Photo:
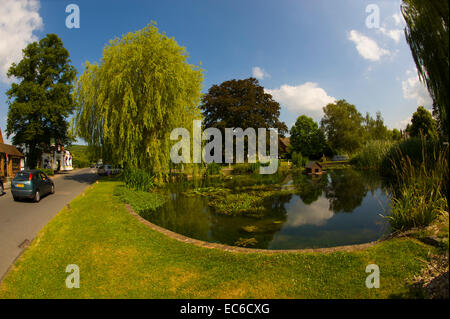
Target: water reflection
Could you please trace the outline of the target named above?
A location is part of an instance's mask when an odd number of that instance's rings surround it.
[[[172,199],[155,212],[144,212],[142,216],[161,226],[192,238],[231,245],[239,244],[248,247],[274,249],[287,249],[321,247],[362,243],[378,239],[385,230],[380,213],[389,206],[389,197],[384,190],[382,181],[377,175],[350,169],[330,171],[322,176],[313,177],[302,174],[285,174],[245,176],[234,176],[227,179],[217,179],[199,180],[171,185]],[[284,191],[266,198],[264,202],[265,214],[260,218],[241,216],[228,216],[217,214],[208,204],[211,199],[207,196],[185,196],[185,190],[201,187],[219,187],[229,189],[233,193],[249,192],[256,185],[269,185],[272,189]]]

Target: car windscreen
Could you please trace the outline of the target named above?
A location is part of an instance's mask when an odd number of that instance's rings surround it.
[[[29,180],[29,177],[30,173],[22,172],[18,172],[14,178],[15,181],[25,181]]]

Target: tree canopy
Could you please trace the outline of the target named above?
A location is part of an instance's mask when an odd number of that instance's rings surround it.
[[[254,78],[250,78],[242,80],[232,80],[226,81],[219,85],[214,85],[209,89],[208,93],[203,96],[201,108],[204,116],[204,127],[215,127],[221,130],[225,128],[255,128],[277,128],[280,135],[284,135],[287,131],[287,127],[285,123],[279,121],[280,109],[279,103],[274,100],[271,95],[264,92],[264,88],[260,86],[258,80]]]
[[[441,136],[448,141],[449,83],[449,1],[413,0],[404,0],[401,7],[403,16],[406,22],[405,35],[410,48],[421,80],[424,81],[433,100],[433,110],[437,117]]]
[[[421,137],[421,135],[427,138],[433,138],[437,137],[436,124],[435,120],[432,117],[431,113],[422,106],[418,106],[417,111],[412,115],[411,124],[408,128],[409,133],[411,137]]]
[[[14,134],[12,141],[14,145],[24,145],[27,150],[27,166],[34,168],[40,159],[42,152],[50,143],[52,139],[63,144],[69,141],[67,117],[73,112],[75,106],[71,95],[76,74],[75,68],[70,64],[69,53],[64,47],[60,38],[54,34],[48,34],[38,42],[31,43],[23,51],[23,59],[17,64],[13,63],[7,73],[8,77],[15,77],[19,83],[12,83],[11,87],[7,92],[9,107],[7,123],[7,136]]]
[[[300,115],[297,119],[290,131],[290,143],[292,150],[296,152],[300,152],[303,156],[319,158],[327,149],[327,145],[324,132],[319,128],[317,123],[311,118],[305,115]]]
[[[102,158],[117,163],[151,170],[161,178],[168,172],[170,164],[170,132],[177,127],[192,129],[192,120],[201,118],[199,107],[203,75],[202,70],[197,66],[187,63],[188,54],[184,48],[179,46],[174,39],[160,33],[154,23],[143,29],[113,40],[104,48],[102,58],[99,64],[86,63],[86,68],[76,84],[75,96],[78,106],[76,113],[75,124],[76,133],[97,150]]]
[[[321,121],[321,126],[325,133],[331,147],[336,151],[343,151],[351,153],[358,149],[364,141],[364,130],[362,126],[363,118],[354,105],[350,104],[344,100],[339,100],[334,103],[329,104],[323,108],[324,116]]]

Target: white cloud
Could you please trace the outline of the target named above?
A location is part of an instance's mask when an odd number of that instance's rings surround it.
[[[263,80],[264,78],[268,78],[271,76],[266,71],[259,67],[253,67],[252,71],[253,77],[254,77],[259,80]]]
[[[322,115],[322,108],[328,104],[337,101],[334,97],[329,96],[324,89],[320,88],[317,83],[307,82],[298,86],[283,85],[278,89],[266,89],[265,91],[273,96],[273,98],[289,111],[310,116],[317,119]]]
[[[37,41],[37,37],[32,32],[43,28],[43,21],[39,14],[39,0],[2,0],[0,7],[0,80],[6,83],[9,83],[6,73],[13,62],[19,62],[22,57],[22,50],[28,44],[32,42]]]
[[[385,35],[392,39],[397,43],[400,41],[404,34],[403,30],[401,29],[387,29],[383,27],[380,27],[379,30]]]
[[[403,95],[405,99],[416,99],[417,105],[421,105],[430,108],[432,105],[432,100],[427,89],[424,85],[419,79],[416,70],[416,72],[409,70],[405,73],[409,76],[406,80],[402,81],[402,85]]]
[[[403,16],[399,13],[395,13],[395,15],[394,13],[392,17],[394,20],[394,22],[396,26],[402,25],[404,21]]]
[[[348,39],[356,44],[356,48],[359,54],[365,59],[372,61],[379,61],[382,56],[386,55],[390,55],[390,51],[379,47],[376,41],[362,34],[355,30],[351,30],[349,33]]]

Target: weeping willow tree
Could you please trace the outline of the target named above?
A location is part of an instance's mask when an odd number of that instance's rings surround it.
[[[86,63],[85,70],[77,81],[74,95],[77,105],[74,121],[74,128],[77,135],[87,141],[92,150],[103,159],[119,164],[151,170],[160,178],[166,177],[170,166],[170,148],[173,143],[169,137],[173,128],[182,127],[192,130],[192,120],[202,118],[198,106],[200,102],[203,77],[202,69],[187,62],[188,56],[184,48],[179,46],[174,39],[160,33],[153,22],[143,29],[113,40],[104,48],[102,58],[99,64]]]
[[[426,84],[434,103],[433,104],[433,112],[437,117],[441,135],[444,139],[448,141],[448,132],[449,92],[448,88],[449,83],[449,3],[445,0],[404,0],[401,9],[407,25],[405,29],[406,39],[409,45],[418,70],[420,79]]]

